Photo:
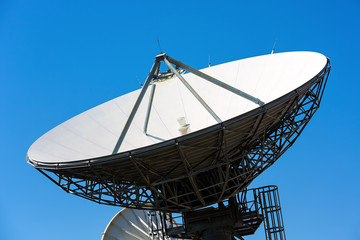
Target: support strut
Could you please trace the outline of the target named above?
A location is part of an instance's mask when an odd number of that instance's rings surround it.
[[[112,153],[113,154],[119,153],[118,152],[120,147],[131,124],[136,113],[144,96],[147,89],[153,78],[155,73],[159,67],[160,65],[160,61],[156,58],[154,63],[149,74],[148,75],[144,85],[138,97],[129,117],[125,125],[117,142]]]
[[[225,83],[219,80],[199,71],[183,63],[168,56],[167,57],[168,61],[174,64],[179,67],[183,68],[183,69],[196,75],[216,85],[234,93],[242,97],[259,105],[260,106],[264,105],[264,102],[263,102],[259,99],[248,94]]]

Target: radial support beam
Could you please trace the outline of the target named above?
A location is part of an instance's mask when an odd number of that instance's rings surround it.
[[[166,56],[163,59],[165,63],[169,68],[181,81],[187,88],[195,97],[202,105],[212,116],[218,123],[222,122],[221,120],[216,114],[207,104],[197,93],[191,86],[171,64],[171,63],[166,59],[170,57]]]
[[[183,63],[168,56],[167,55],[167,60],[171,63],[175,64],[177,66],[182,68],[187,71],[192,73],[214,84],[234,93],[260,106],[264,105],[265,104],[261,100],[246,93],[223,82],[210,76],[195,69]]]
[[[200,201],[203,205],[204,206],[206,206],[206,204],[199,190],[199,188],[195,178],[196,177],[192,175],[193,171],[191,166],[187,160],[184,152],[182,151],[181,147],[177,142],[176,146],[178,151],[180,155],[182,160],[183,160],[184,166],[188,175],[188,177],[196,195]]]
[[[147,136],[147,131],[149,119],[152,106],[154,96],[156,88],[156,86],[157,85],[153,84],[151,90],[150,97],[147,110],[144,126],[144,132]]]
[[[112,153],[113,154],[119,153],[118,152],[120,147],[132,122],[137,111],[145,94],[147,89],[151,82],[155,73],[159,67],[160,66],[160,62],[158,58],[157,57],[149,73],[142,89],[138,97],[129,117],[125,125],[117,142]]]

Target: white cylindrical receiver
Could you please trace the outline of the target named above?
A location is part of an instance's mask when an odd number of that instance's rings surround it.
[[[177,120],[180,126],[183,127],[187,124],[186,122],[186,118],[184,117],[180,117],[178,118],[177,119]]]
[[[180,131],[181,135],[184,135],[190,132],[190,124],[188,124],[185,117],[179,117],[178,119],[177,117],[178,124],[179,122],[180,128],[177,130]]]

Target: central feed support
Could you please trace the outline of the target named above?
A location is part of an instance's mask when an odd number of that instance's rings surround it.
[[[264,102],[248,94],[225,83],[208,75],[197,70],[179,61],[169,57],[165,53],[159,54],[161,55],[156,56],[155,61],[150,71],[139,95],[128,119],[113,150],[112,154],[116,154],[119,150],[121,145],[141,103],[146,92],[150,84],[161,78],[168,78],[174,75],[180,79],[180,80],[193,95],[217,122],[221,123],[222,121],[217,115],[210,107],[201,97],[191,86],[184,78],[179,70],[179,67],[196,75],[218,86],[236,94],[242,97],[259,105],[260,106],[264,105]],[[156,86],[154,83],[151,91],[150,98],[147,111],[144,128],[144,133],[147,134],[147,130],[150,113],[155,92]],[[160,65],[162,61],[167,65],[170,71],[169,73],[164,74],[160,72]],[[172,66],[173,63],[176,67]]]

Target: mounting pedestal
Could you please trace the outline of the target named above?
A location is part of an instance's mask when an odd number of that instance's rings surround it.
[[[198,210],[187,212],[181,214],[171,213],[162,215],[163,220],[162,223],[166,228],[165,232],[167,236],[174,238],[189,239],[216,240],[214,239],[230,240],[236,238],[241,239],[245,236],[254,234],[263,221],[264,223],[265,234],[267,240],[286,240],[278,190],[277,186],[266,186],[260,188],[245,190],[224,202],[220,202],[217,207],[210,207]],[[178,223],[174,225],[174,219]]]
[[[208,228],[203,232],[202,237],[203,240],[220,240],[218,239],[225,240],[232,240],[232,228],[230,227],[219,227],[217,228]]]

